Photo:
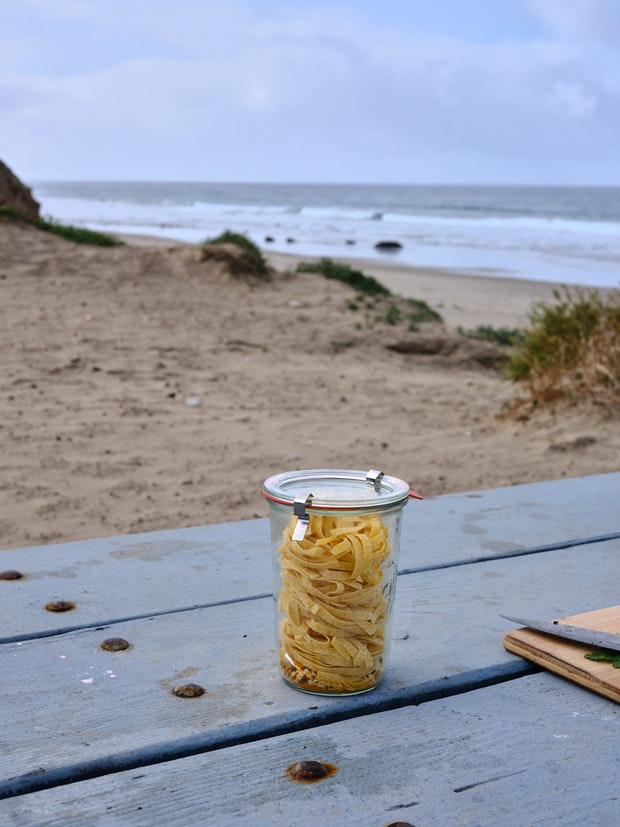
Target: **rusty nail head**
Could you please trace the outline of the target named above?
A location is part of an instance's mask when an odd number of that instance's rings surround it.
[[[206,693],[203,687],[194,683],[189,683],[187,684],[182,684],[175,687],[172,692],[179,697],[190,698],[198,697]]]
[[[101,648],[107,651],[120,651],[128,649],[130,644],[129,645],[128,641],[122,638],[108,638],[101,643]]]
[[[335,773],[337,768],[331,764],[314,761],[301,761],[290,766],[287,771],[291,778],[298,781],[307,782],[313,782],[321,780]]]
[[[0,580],[7,580],[5,581],[13,580],[17,580],[23,578],[23,574],[16,570],[8,570],[0,572]]]
[[[59,600],[57,601],[52,601],[46,604],[45,608],[49,611],[54,612],[63,612],[71,610],[76,608],[76,604],[73,601]]]

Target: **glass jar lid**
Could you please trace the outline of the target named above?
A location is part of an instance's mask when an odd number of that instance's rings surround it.
[[[366,472],[352,470],[332,469],[314,469],[280,473],[269,478],[264,482],[263,493],[266,498],[273,502],[294,507],[296,502],[303,502],[307,510],[311,512],[317,510],[342,511],[365,509],[385,509],[404,502],[411,496],[419,496],[410,491],[409,485],[403,480],[372,469]]]

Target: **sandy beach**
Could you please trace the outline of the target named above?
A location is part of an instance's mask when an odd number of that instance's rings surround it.
[[[315,274],[294,274],[295,256],[269,254],[275,276],[268,282],[232,277],[222,265],[201,260],[199,247],[137,238],[125,248],[82,247],[25,226],[0,221],[0,293],[2,302],[0,400],[0,549],[267,516],[260,484],[271,474],[289,469],[327,467],[378,468],[405,479],[424,496],[613,471],[620,467],[620,433],[617,424],[592,407],[552,409],[525,420],[500,417],[502,408],[523,392],[486,361],[483,347],[454,333],[483,323],[506,328],[523,325],[533,302],[550,297],[555,285],[354,262],[399,295],[425,300],[442,314],[445,323],[414,332],[376,319],[383,309],[364,305],[349,287]],[[449,343],[431,352],[400,352],[415,336]]]

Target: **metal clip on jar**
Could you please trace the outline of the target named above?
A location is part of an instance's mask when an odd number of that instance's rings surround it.
[[[388,660],[393,604],[395,594],[402,509],[411,496],[419,498],[403,480],[373,470],[366,472],[346,470],[305,470],[274,475],[264,482],[263,493],[270,503],[277,650],[283,679],[296,688],[310,693],[350,695],[373,689],[383,677]]]

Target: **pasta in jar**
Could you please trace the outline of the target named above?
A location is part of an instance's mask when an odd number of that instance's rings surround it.
[[[281,668],[285,679],[299,688],[320,693],[354,693],[373,688],[382,676],[385,644],[386,624],[396,572],[390,553],[388,533],[382,520],[375,514],[348,516],[326,516],[311,514],[304,540],[292,539],[297,517],[293,517],[285,530],[279,553],[281,584],[278,601],[280,615],[279,638]]]

